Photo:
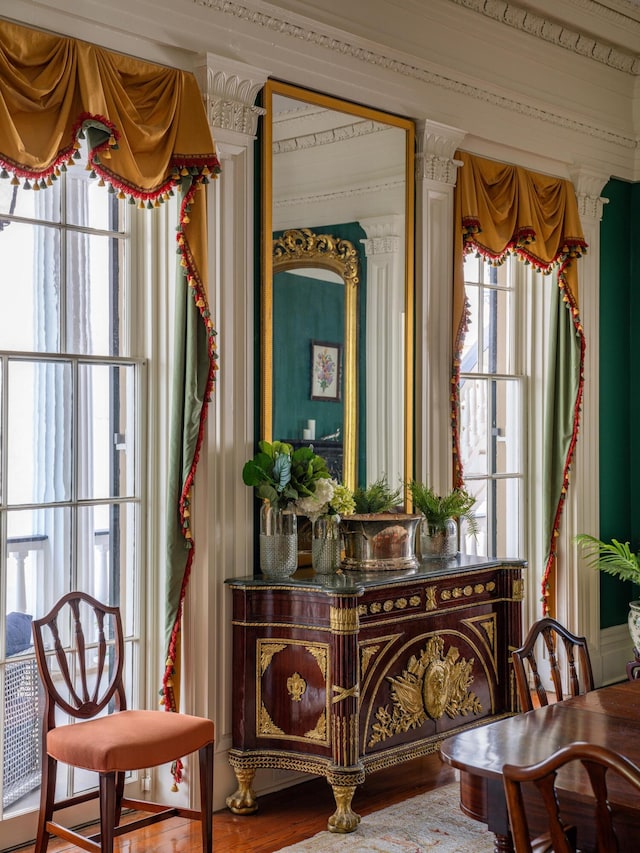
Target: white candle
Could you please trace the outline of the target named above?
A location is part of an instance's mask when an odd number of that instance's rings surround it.
[[[315,439],[316,421],[313,419],[309,419],[307,423],[309,435],[309,439],[313,440]]]
[[[303,429],[303,440],[311,440],[312,438],[311,432],[308,428],[304,428],[306,429]]]

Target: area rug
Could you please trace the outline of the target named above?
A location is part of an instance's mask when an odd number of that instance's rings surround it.
[[[486,830],[483,824],[467,817],[461,812],[459,804],[459,783],[454,783],[364,816],[357,830],[351,833],[342,835],[324,831],[304,841],[283,848],[278,853],[356,853],[425,853],[430,850],[442,853],[492,853],[494,846],[494,836]]]

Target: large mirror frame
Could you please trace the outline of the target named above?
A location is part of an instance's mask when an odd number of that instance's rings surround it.
[[[288,98],[306,104],[403,130],[405,138],[404,200],[404,312],[402,376],[397,378],[402,388],[403,404],[401,433],[404,445],[403,478],[406,484],[413,476],[414,297],[414,154],[415,128],[411,120],[274,80],[265,83],[263,103],[262,170],[260,335],[260,435],[266,441],[288,437],[273,434],[274,380],[273,376],[274,292],[274,274],[281,270],[314,266],[337,272],[345,285],[344,367],[343,482],[351,488],[368,483],[358,482],[357,463],[358,420],[363,415],[357,411],[357,382],[359,357],[357,351],[357,322],[356,307],[358,278],[357,257],[355,269],[349,257],[350,242],[323,230],[312,231],[305,227],[284,229],[274,240],[274,186],[273,148],[274,142],[274,97]]]

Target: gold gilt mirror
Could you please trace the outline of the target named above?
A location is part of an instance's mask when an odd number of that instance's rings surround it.
[[[265,85],[262,175],[261,379],[261,437],[287,441],[296,446],[310,443],[327,461],[333,474],[352,488],[386,477],[393,488],[412,477],[413,367],[413,331],[414,127],[412,121],[273,80]]]

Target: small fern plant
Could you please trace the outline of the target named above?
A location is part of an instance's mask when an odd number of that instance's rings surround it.
[[[446,530],[446,524],[449,519],[464,520],[467,525],[468,532],[474,536],[478,534],[478,524],[476,518],[472,511],[476,499],[464,490],[457,488],[445,495],[440,496],[431,488],[422,483],[415,481],[409,481],[408,486],[415,508],[424,515],[428,525],[434,532],[442,532]]]
[[[401,502],[401,495],[400,488],[393,490],[389,485],[385,476],[366,487],[359,487],[355,489],[353,496],[356,514],[371,514],[388,512],[396,509]]]
[[[580,534],[575,537],[575,541],[583,551],[587,565],[625,581],[629,581],[640,586],[640,562],[638,554],[632,552],[629,542],[621,542],[613,537],[609,543],[587,534]]]

